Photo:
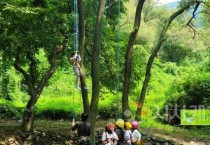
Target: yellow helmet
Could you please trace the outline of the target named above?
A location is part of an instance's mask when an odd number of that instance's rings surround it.
[[[125,129],[131,129],[132,128],[132,124],[129,122],[125,122]]]
[[[118,119],[115,123],[117,126],[123,129],[124,127],[124,120],[122,119]]]

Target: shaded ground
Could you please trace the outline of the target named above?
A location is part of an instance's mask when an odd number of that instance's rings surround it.
[[[34,125],[34,132],[32,133],[22,133],[19,129],[20,122],[19,121],[11,120],[1,120],[0,123],[0,145],[72,145],[72,144],[76,145],[78,140],[75,134],[75,133],[70,130],[71,125],[71,121],[62,121],[64,120],[56,121],[46,121],[40,120],[35,122]],[[188,140],[188,141],[181,139],[174,138],[168,135],[164,135],[159,132],[157,131],[159,130],[149,129],[144,129],[142,130],[143,134],[143,139],[145,143],[145,144],[152,145],[157,145],[155,144],[162,145],[176,145],[181,144],[188,145],[208,145],[207,141],[206,143],[194,140]],[[96,132],[97,134],[96,139],[97,137],[97,143],[95,144],[100,144],[100,139],[106,122],[102,121],[97,123],[97,128]]]

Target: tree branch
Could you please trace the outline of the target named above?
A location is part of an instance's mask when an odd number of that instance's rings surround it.
[[[19,61],[19,56],[21,52],[21,48],[18,48],[17,53],[15,59],[14,65],[15,69],[22,73],[25,78],[29,78],[29,76],[26,72],[21,66],[20,68]]]
[[[193,34],[194,34],[192,38],[193,39],[195,39],[196,33],[196,31],[193,26],[189,24],[188,26],[193,30]]]
[[[193,31],[193,37],[192,38],[194,39],[196,35],[196,31],[193,27],[192,24],[192,20],[195,19],[196,19],[195,16],[200,13],[205,12],[203,11],[196,13],[196,10],[197,12],[199,5],[203,2],[201,1],[196,1],[196,4],[192,14],[192,16],[188,22],[187,22],[186,26],[189,26]]]
[[[27,53],[27,57],[30,61],[30,69],[31,83],[34,84],[35,84],[36,78],[36,61],[34,57],[35,56],[32,56],[31,52],[28,51]]]
[[[201,3],[201,1],[196,1],[196,4],[194,10],[192,14],[192,16],[186,25],[187,26],[190,24],[193,19],[195,19],[196,14],[195,14],[198,8]]]
[[[30,91],[32,91],[31,88],[32,88],[32,84],[31,83],[29,74],[27,74],[27,72],[19,65],[21,50],[21,48],[18,48],[17,51],[15,58],[15,61],[13,65],[16,70],[18,70],[21,74],[22,72],[22,74],[24,77],[29,87]]]
[[[68,37],[66,34],[64,37],[64,41],[62,45],[61,45],[51,53],[50,58],[50,68],[46,72],[45,74],[40,81],[40,82],[37,87],[37,93],[40,93],[44,87],[44,86],[49,79],[53,74],[55,72],[56,66],[56,60],[58,55],[63,52],[66,47],[67,41],[68,41]]]

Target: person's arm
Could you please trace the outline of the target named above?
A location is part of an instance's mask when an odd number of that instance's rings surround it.
[[[102,137],[102,139],[101,140],[103,145],[106,143],[106,132],[103,132]]]
[[[113,131],[114,144],[114,145],[117,144],[117,143],[119,139],[116,133],[116,132]]]
[[[132,143],[136,143],[137,142],[136,131],[135,129],[132,133],[131,141]]]
[[[141,141],[141,134],[138,130],[138,141]]]
[[[73,64],[74,64],[75,60],[74,57],[70,57],[70,63]]]
[[[74,131],[78,128],[78,124],[76,123],[77,124],[72,124],[72,128],[70,128]]]
[[[124,136],[125,141],[131,140],[130,139],[130,135],[128,131],[126,129]]]

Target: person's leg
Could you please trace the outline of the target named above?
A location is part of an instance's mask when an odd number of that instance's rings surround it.
[[[79,89],[80,89],[80,68],[79,68],[76,66],[74,66],[74,70],[76,75],[76,88]]]
[[[80,76],[78,74],[76,77],[76,88],[79,89],[80,89]]]

